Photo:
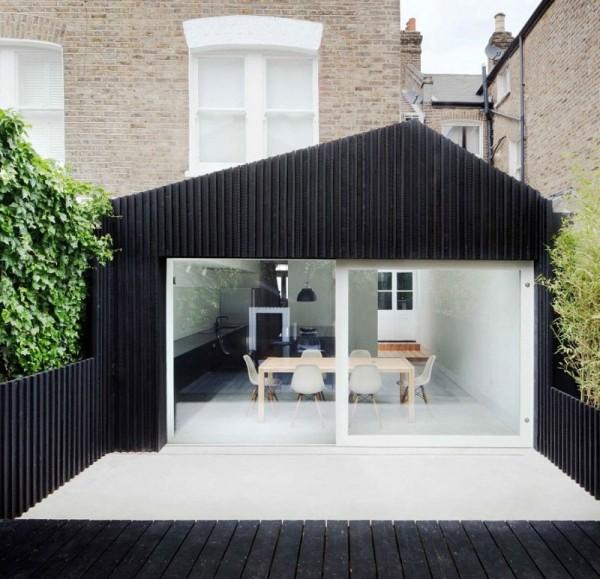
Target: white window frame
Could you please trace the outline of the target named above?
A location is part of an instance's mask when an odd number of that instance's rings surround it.
[[[205,174],[267,157],[267,125],[269,116],[275,114],[309,113],[313,115],[312,145],[319,143],[319,121],[318,56],[299,51],[282,51],[264,50],[252,50],[208,50],[194,51],[190,53],[190,78],[189,113],[190,124],[189,131],[189,167],[186,173],[187,177]],[[199,63],[202,58],[219,58],[236,57],[244,59],[244,108],[238,111],[246,118],[246,158],[238,162],[199,162],[199,127],[198,76]],[[312,62],[312,89],[313,109],[300,111],[268,111],[266,104],[266,70],[268,61],[278,59],[297,59],[306,58]]]
[[[333,444],[324,446],[376,448],[381,447],[506,447],[532,447],[534,435],[534,406],[535,282],[533,261],[521,261],[417,260],[413,261],[335,260],[336,402],[335,408],[336,424],[336,440]],[[348,408],[349,384],[349,274],[351,270],[411,271],[414,275],[423,270],[431,269],[460,270],[482,268],[495,270],[518,271],[520,275],[520,426],[518,435],[414,435],[387,434],[353,435],[349,433]],[[165,382],[166,394],[167,444],[173,444],[175,424],[173,321],[173,280],[175,262],[191,262],[195,258],[168,258],[166,262],[166,286],[165,299],[166,321],[166,371]],[[198,442],[197,446],[210,446]]]
[[[447,447],[532,448],[534,435],[534,339],[535,318],[534,314],[535,290],[533,262],[527,261],[501,262],[493,261],[423,260],[411,261],[337,260],[335,284],[336,292],[335,330],[336,344],[336,446],[363,447]],[[520,271],[520,400],[519,433],[512,435],[455,435],[349,434],[349,379],[349,271],[354,270],[381,270],[398,269],[416,272],[425,269],[444,269],[448,270],[479,269],[483,268],[497,270]]]
[[[496,94],[497,104],[498,104],[506,98],[510,94],[511,90],[511,80],[510,69],[507,65],[498,75],[496,83],[497,89],[497,96]]]
[[[483,158],[483,123],[476,121],[458,119],[443,122],[441,126],[443,135],[446,136],[449,130],[455,127],[478,127],[479,131],[479,153],[475,155],[480,158]]]
[[[521,140],[514,141],[509,139],[508,144],[508,172],[510,176],[520,181],[522,180],[522,175],[521,150],[522,144]]]
[[[65,129],[64,116],[64,94],[63,98],[63,106],[59,108],[32,109],[20,107],[19,98],[18,55],[28,52],[50,51],[60,54],[61,68],[63,72],[63,83],[64,81],[64,63],[62,46],[51,42],[13,39],[9,38],[0,38],[0,79],[13,79],[4,88],[3,94],[0,94],[0,107],[5,109],[12,108],[18,112],[27,111],[42,111],[46,113],[55,112],[62,116],[63,146],[60,157],[53,159],[63,165],[65,161],[64,133]]]
[[[193,19],[183,22],[184,32],[189,50],[189,159],[186,177],[191,177],[234,166],[241,163],[200,163],[199,156],[198,94],[198,58],[212,56],[243,56],[245,60],[246,159],[242,163],[255,161],[267,156],[267,113],[265,100],[266,90],[266,64],[268,59],[302,57],[311,59],[313,64],[313,135],[312,144],[319,143],[319,113],[318,52],[322,38],[323,24],[317,22],[264,16],[228,16]]]

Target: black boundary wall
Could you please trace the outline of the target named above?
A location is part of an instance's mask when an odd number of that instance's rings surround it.
[[[553,226],[551,204],[530,187],[515,180],[415,121],[391,126],[114,200],[115,218],[106,219],[105,229],[113,235],[117,252],[113,263],[94,272],[92,299],[92,358],[60,369],[0,385],[0,517],[17,516],[108,451],[158,451],[166,442],[166,362],[165,293],[166,257],[476,260],[533,260],[537,275],[550,272],[545,247],[550,243]],[[548,292],[536,287],[535,447],[593,494],[600,499],[600,413],[552,387],[553,363]]]

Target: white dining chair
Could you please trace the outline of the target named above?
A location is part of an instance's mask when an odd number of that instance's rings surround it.
[[[305,396],[313,396],[319,417],[321,426],[325,426],[318,400],[322,395],[325,385],[321,371],[318,366],[309,364],[302,364],[297,366],[293,374],[291,384],[292,390],[298,394],[298,398],[291,424],[293,426],[301,403]]]
[[[256,401],[258,398],[258,373],[253,360],[248,354],[244,354],[243,358],[246,365],[249,381],[254,386],[250,395],[251,401]],[[280,385],[280,381],[276,379],[265,378],[265,393],[269,401],[278,400],[275,388]]]
[[[382,386],[382,382],[381,375],[377,367],[373,364],[364,363],[356,366],[351,370],[349,387],[353,398],[353,404],[352,417],[355,413],[359,399],[369,399],[372,401],[375,414],[380,428],[382,427],[382,422],[375,398]]]
[[[366,358],[370,359],[371,358],[371,354],[368,350],[364,349],[356,349],[351,351],[349,357],[352,358]]]
[[[415,377],[415,394],[421,397],[427,405],[428,402],[425,387],[431,380],[433,366],[436,359],[436,355],[431,355],[427,360],[424,369],[419,376]],[[402,395],[401,402],[405,402],[408,396],[408,387],[406,384]]]
[[[321,351],[316,349],[307,349],[302,352],[301,357],[304,358],[322,358],[323,356]]]

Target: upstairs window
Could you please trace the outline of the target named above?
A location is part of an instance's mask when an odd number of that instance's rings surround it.
[[[442,128],[442,134],[450,140],[466,149],[479,157],[482,157],[482,136],[481,125],[478,123],[470,123],[461,122],[459,123],[451,123],[445,124]]]
[[[0,43],[0,107],[13,109],[19,112],[30,126],[28,133],[32,145],[42,157],[51,158],[64,164],[65,155],[64,148],[64,88],[62,54],[60,48],[42,43]]]
[[[521,146],[521,140],[517,141],[509,141],[509,175],[513,177],[518,180],[522,180]]]
[[[203,174],[313,145],[318,143],[318,56],[324,25],[315,21],[252,15],[232,15],[184,20],[183,29],[189,50],[190,78],[189,92],[190,116],[188,177]]]
[[[231,51],[220,53],[203,53],[194,57],[195,73],[191,96],[193,114],[190,146],[191,154],[190,173],[201,174],[316,144],[318,140],[317,107],[317,71],[316,58],[292,53],[250,51],[246,53]]]
[[[498,103],[505,98],[509,94],[511,90],[511,86],[510,69],[507,67],[498,74],[497,81],[497,95],[496,99]]]

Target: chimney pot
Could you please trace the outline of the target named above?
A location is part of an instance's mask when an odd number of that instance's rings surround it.
[[[415,32],[416,30],[416,20],[413,16],[413,18],[411,18],[407,21],[405,30],[409,32]]]
[[[499,13],[494,16],[495,23],[495,32],[505,32],[505,14],[503,13]]]

